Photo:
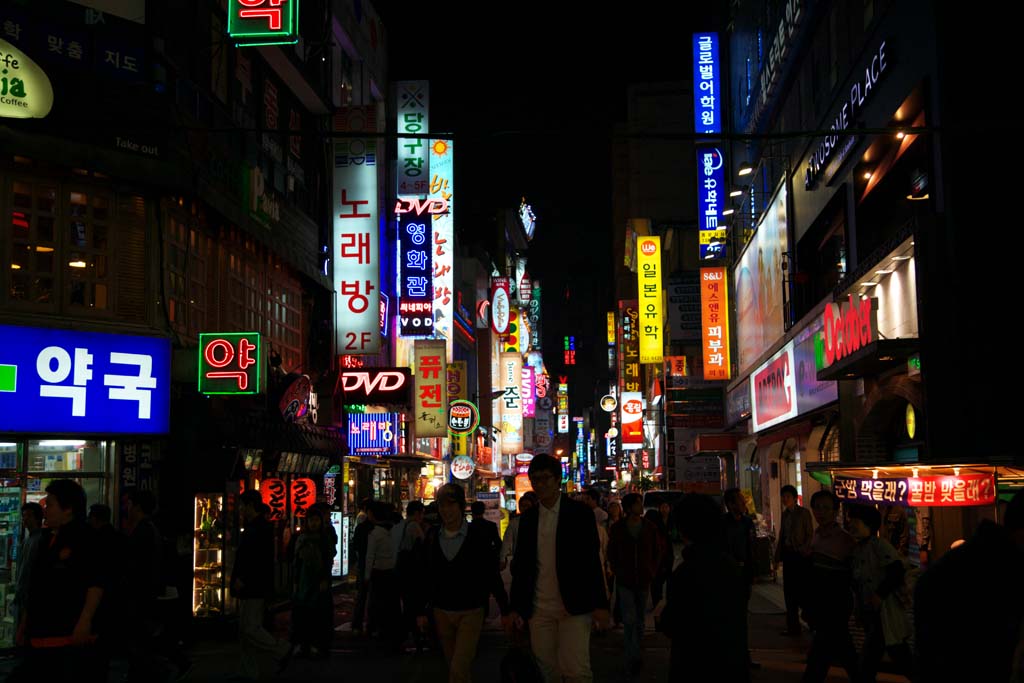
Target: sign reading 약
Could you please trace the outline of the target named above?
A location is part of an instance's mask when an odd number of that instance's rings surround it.
[[[228,34],[235,42],[237,47],[281,44],[292,44],[298,42],[298,10],[299,0],[228,0]]]
[[[260,335],[257,331],[250,333],[201,333],[199,341],[199,392],[206,394],[256,394],[261,391],[260,382],[261,350]]]

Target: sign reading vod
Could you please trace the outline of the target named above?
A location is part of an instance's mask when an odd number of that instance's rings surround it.
[[[160,338],[0,325],[0,432],[90,433],[166,433],[169,425],[170,341]]]
[[[20,50],[4,40],[0,40],[0,117],[13,118],[43,118],[50,112],[53,102],[53,90],[50,82],[44,71]]]

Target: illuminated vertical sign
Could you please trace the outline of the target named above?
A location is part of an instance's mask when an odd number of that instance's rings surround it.
[[[442,437],[448,434],[446,391],[447,387],[446,350],[444,341],[416,340],[414,348],[415,376],[415,388],[414,405],[416,437]]]
[[[491,282],[491,295],[490,306],[492,331],[499,335],[505,335],[508,331],[510,320],[510,303],[508,278],[502,277],[494,277]]]
[[[522,382],[521,393],[523,405],[523,415],[527,418],[533,418],[536,414],[535,368],[531,367],[523,367],[522,372]]]
[[[728,290],[725,268],[701,268],[700,273],[704,380],[729,380],[731,376],[731,367],[729,347],[729,327]]]
[[[637,271],[639,303],[639,360],[641,364],[649,363],[662,364],[664,347],[662,297],[660,237],[654,236],[638,237],[638,267]]]
[[[334,231],[334,288],[336,295],[336,349],[339,354],[369,354],[378,352],[380,347],[379,303],[378,202],[378,173],[375,137],[338,139],[334,144],[335,163],[333,183]],[[336,132],[376,132],[374,107],[356,107],[344,110],[333,117]]]
[[[429,216],[417,216],[411,213],[398,214],[399,298],[399,307],[400,335],[406,337],[425,337],[433,334],[433,318],[432,252],[430,233],[431,225]]]
[[[199,333],[199,392],[205,394],[257,394],[261,391],[260,382],[261,354],[260,333]]]
[[[576,359],[575,336],[564,336],[564,364],[567,366],[576,364]]]
[[[421,135],[429,133],[429,82],[424,80],[398,82],[396,99],[398,143],[396,178],[397,182],[397,196],[402,197],[426,197],[429,191],[430,177],[429,139],[424,137],[408,138],[400,137],[405,133]]]
[[[622,446],[623,450],[635,450],[643,447],[643,421],[642,394],[638,392],[624,392],[622,396],[620,409],[621,413],[621,426]]]
[[[348,418],[348,453],[355,455],[393,455],[399,453],[400,419],[399,413],[349,413]]]
[[[696,133],[711,134],[721,132],[721,115],[722,103],[719,80],[718,34],[714,32],[692,34],[693,60],[694,128]]]
[[[467,389],[468,376],[467,375],[467,361],[455,361],[447,365],[447,392],[449,403],[456,400],[465,400],[468,398]]]
[[[529,303],[530,341],[530,347],[534,349],[541,349],[540,337],[541,323],[541,286],[539,280],[534,280],[533,283],[532,295]]]
[[[283,44],[293,44],[298,42],[298,22],[299,0],[228,0],[228,34],[238,47]]]
[[[509,320],[508,329],[502,344],[502,348],[504,352],[521,354],[521,330],[519,308],[511,307],[509,313]]]
[[[560,376],[556,397],[557,401],[558,427],[558,433],[563,434],[569,433],[569,414],[568,391],[567,376]]]
[[[618,342],[619,394],[629,391],[637,392],[641,391],[639,353],[639,320],[638,303],[635,299],[628,301],[619,301],[619,316],[620,324],[617,330]]]
[[[432,200],[445,202],[448,210],[432,215],[433,277],[433,309],[435,334],[445,339],[448,357],[452,357],[455,285],[454,280],[454,151],[452,140],[432,140],[430,146],[430,171],[429,196]]]
[[[697,146],[697,153],[699,250],[699,259],[725,259],[726,232],[725,225],[720,223],[725,203],[728,197],[728,188],[725,183],[724,168],[724,158],[719,148],[713,147]]]
[[[499,358],[500,388],[504,391],[500,398],[501,412],[501,450],[502,454],[516,454],[522,452],[523,444],[523,403],[521,394],[522,388],[522,356],[518,353],[501,353]]]
[[[614,310],[607,312],[607,341],[609,346],[614,346],[616,342],[616,319]]]

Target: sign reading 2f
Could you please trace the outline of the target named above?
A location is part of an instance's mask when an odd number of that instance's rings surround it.
[[[168,339],[64,330],[0,325],[0,432],[95,433],[167,433],[169,420],[170,344]]]
[[[261,350],[259,333],[201,333],[199,351],[199,392],[206,394],[255,394],[260,392],[260,372]]]

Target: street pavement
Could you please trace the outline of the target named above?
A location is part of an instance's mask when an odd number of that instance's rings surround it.
[[[351,629],[352,592],[344,591],[336,595],[336,637],[330,658],[324,661],[295,658],[283,674],[266,680],[299,681],[323,681],[356,680],[372,683],[399,681],[410,683],[443,683],[448,680],[445,664],[439,651],[428,651],[418,655],[410,649],[400,652],[387,649],[370,639],[353,636]],[[757,584],[750,604],[750,639],[753,660],[761,664],[761,669],[752,672],[751,683],[796,683],[802,674],[809,637],[792,638],[779,635],[785,625],[781,584]],[[653,620],[648,616],[648,627],[644,637],[644,671],[631,679],[624,671],[622,628],[592,637],[592,665],[595,683],[616,683],[620,681],[668,682],[669,640],[653,630]],[[197,641],[188,648],[195,666],[182,681],[219,681],[230,679],[236,671],[239,657],[237,643],[228,636]],[[493,617],[487,621],[474,665],[473,680],[479,682],[498,681],[500,663],[509,646],[496,611],[492,610]],[[276,636],[287,637],[288,613],[279,611],[274,620]],[[890,674],[879,674],[878,682],[903,683],[907,678]],[[829,682],[847,680],[845,673],[834,667],[829,675]],[[120,681],[124,671],[115,665],[110,680]],[[0,676],[9,668],[9,662],[0,662]],[[169,680],[173,680],[174,670],[168,668]]]

